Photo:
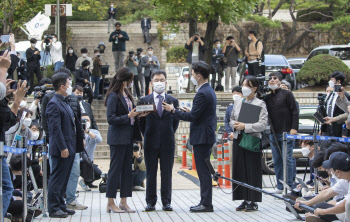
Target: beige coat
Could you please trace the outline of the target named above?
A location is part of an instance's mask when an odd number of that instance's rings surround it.
[[[245,133],[249,134],[253,136],[261,138],[261,134],[265,129],[267,125],[268,121],[268,114],[265,102],[255,97],[250,104],[262,107],[259,118],[259,121],[255,123],[251,124],[245,124]],[[233,109],[230,120],[230,125],[234,130],[233,125],[237,120],[240,112],[240,111],[242,104],[243,99],[241,100],[237,100],[235,101]],[[240,134],[240,130],[235,130],[234,133],[234,138],[238,139],[238,134]]]

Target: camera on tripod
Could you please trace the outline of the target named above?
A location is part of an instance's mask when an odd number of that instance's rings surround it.
[[[52,39],[53,39],[52,35],[46,34],[48,35],[44,35],[44,42],[47,46],[48,45],[50,44]]]
[[[34,99],[40,99],[40,100],[44,97],[46,93],[53,91],[54,89],[52,84],[46,84],[42,86],[36,86],[34,89]]]
[[[269,91],[268,83],[269,81],[269,76],[263,76],[262,74],[258,74],[260,75],[256,75],[258,76],[256,77],[259,82],[259,88],[258,92],[263,96],[261,97],[265,97],[267,92]]]

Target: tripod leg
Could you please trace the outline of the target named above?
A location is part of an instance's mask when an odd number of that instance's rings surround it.
[[[29,172],[30,177],[33,184],[34,189],[37,196],[40,192],[40,195],[38,197],[39,207],[42,211],[43,215],[46,215],[46,211],[44,210],[46,210],[43,205],[41,197],[42,197],[42,192],[39,191],[34,175],[32,167],[30,166],[28,170]]]

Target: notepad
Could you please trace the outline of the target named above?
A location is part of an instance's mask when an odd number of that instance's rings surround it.
[[[250,104],[251,103],[244,103],[243,101],[241,108],[238,118],[237,122],[248,123],[255,123],[259,121],[259,118],[261,110],[262,107]]]

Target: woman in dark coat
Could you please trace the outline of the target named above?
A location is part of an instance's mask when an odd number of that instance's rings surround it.
[[[72,46],[69,46],[67,52],[65,60],[65,67],[71,71],[73,73],[75,70],[75,65],[78,58],[76,54],[75,55],[74,50]]]
[[[133,213],[136,212],[127,205],[127,197],[132,197],[132,170],[133,148],[133,142],[137,141],[141,141],[141,135],[135,119],[138,114],[134,105],[132,96],[129,90],[133,80],[133,72],[128,68],[125,67],[118,70],[111,82],[108,90],[106,94],[107,118],[109,126],[107,138],[107,142],[110,147],[110,168],[108,174],[106,196],[108,199],[107,212],[122,213]],[[118,208],[114,201],[116,197],[118,185],[120,188],[120,194],[121,200]]]
[[[261,133],[265,130],[268,119],[268,115],[265,102],[255,97],[259,87],[259,83],[255,76],[247,76],[244,81],[242,87],[242,92],[244,99],[236,100],[233,109],[230,124],[234,132],[232,155],[232,179],[249,184],[250,185],[261,188],[262,186],[261,152],[261,140],[262,136]],[[254,211],[258,209],[256,202],[262,202],[262,193],[243,187],[232,184],[233,192],[233,200],[244,200],[239,207],[235,208],[238,212],[243,210],[247,212]],[[251,124],[238,122],[237,120],[243,103],[249,103],[253,105],[261,107],[259,118],[258,122]],[[250,135],[260,139],[260,149],[259,147],[254,152],[239,146],[243,136],[243,132],[248,135]]]

